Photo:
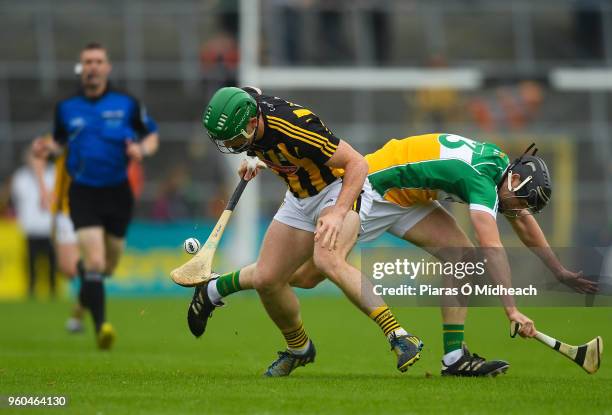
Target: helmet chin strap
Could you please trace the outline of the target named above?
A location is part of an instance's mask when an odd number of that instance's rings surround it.
[[[256,122],[255,126],[253,130],[249,135],[244,128],[241,132],[242,132],[243,137],[244,136],[247,141],[248,145],[246,147],[243,151],[247,151],[253,146],[259,126],[259,118],[261,113],[259,107],[259,103],[258,105],[256,115]]]
[[[251,134],[247,133],[246,130],[243,129],[241,132],[242,136],[248,141],[252,139],[253,139],[254,135],[255,135],[255,131],[257,127],[256,127]]]
[[[242,129],[239,134],[241,136],[245,139],[245,143],[238,147],[234,149],[227,147],[231,153],[238,154],[247,151],[252,147],[255,140],[257,131],[259,126],[259,111],[257,114],[257,120],[254,128],[251,134],[247,133],[246,129]]]

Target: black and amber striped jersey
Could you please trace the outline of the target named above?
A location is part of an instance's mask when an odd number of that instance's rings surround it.
[[[247,154],[256,156],[261,160],[276,174],[286,182],[293,195],[298,198],[304,198],[316,195],[327,186],[343,175],[343,170],[330,168],[325,164],[336,151],[340,141],[322,122],[317,115],[308,109],[277,97],[260,94],[253,88],[244,88],[247,92],[253,96],[259,105],[264,123],[264,136],[255,142]]]

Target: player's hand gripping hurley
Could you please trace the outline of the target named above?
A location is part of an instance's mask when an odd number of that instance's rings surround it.
[[[601,362],[601,357],[603,350],[603,338],[599,336],[584,344],[579,346],[575,346],[564,343],[541,332],[537,332],[535,338],[539,341],[573,361],[585,370],[588,374],[593,374],[599,369]],[[515,337],[521,327],[520,323],[512,321],[510,332],[511,337]]]
[[[241,179],[216,225],[203,246],[196,255],[188,261],[170,273],[172,280],[177,284],[186,287],[192,287],[201,285],[210,280],[211,276],[213,258],[220,240],[228,223],[233,211],[249,180]]]

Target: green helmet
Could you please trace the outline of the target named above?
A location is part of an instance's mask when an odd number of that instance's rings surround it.
[[[224,146],[225,141],[231,140],[241,135],[247,138],[247,142],[250,137],[246,132],[246,127],[250,119],[257,115],[257,104],[254,98],[245,91],[236,87],[225,87],[218,90],[211,99],[204,113],[202,122],[210,137],[222,152],[225,149],[231,152],[240,152],[246,150],[247,145],[237,149]]]

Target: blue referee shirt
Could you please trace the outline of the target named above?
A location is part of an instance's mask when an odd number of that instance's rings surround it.
[[[128,160],[126,149],[127,141],[137,141],[149,134],[157,131],[157,126],[153,119],[147,115],[146,111],[135,98],[127,94],[108,88],[102,95],[94,99],[88,98],[81,92],[61,101],[57,104],[55,114],[54,139],[59,143],[67,146],[68,153],[66,161],[67,171],[75,183],[96,187],[114,186],[126,181]]]

